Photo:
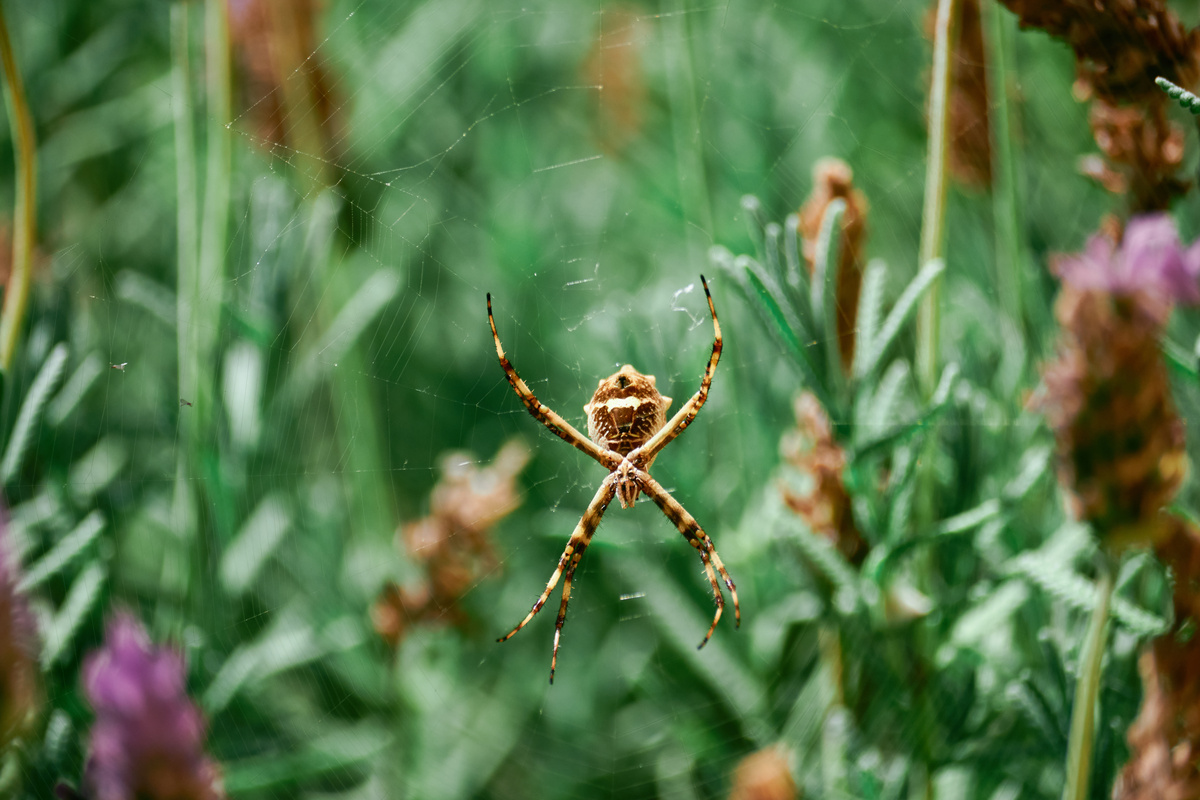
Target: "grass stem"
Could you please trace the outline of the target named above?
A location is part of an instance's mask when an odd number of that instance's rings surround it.
[[[945,203],[947,183],[948,125],[949,114],[948,101],[951,78],[950,53],[956,19],[956,0],[938,0],[935,24],[933,66],[930,89],[928,151],[918,269],[937,258],[944,258],[945,230]],[[926,397],[933,393],[938,375],[938,343],[940,323],[940,278],[925,297],[918,314],[917,331],[917,368],[918,380]]]
[[[1066,780],[1062,800],[1087,800],[1092,762],[1092,754],[1106,630],[1113,585],[1111,570],[1106,563],[1102,570],[1097,587],[1098,596],[1089,625],[1085,642],[1080,657],[1080,668],[1074,697],[1066,767]]]
[[[33,121],[27,101],[20,72],[16,62],[2,5],[0,8],[0,57],[8,89],[9,117],[16,154],[16,189],[14,205],[14,226],[12,268],[0,313],[0,368],[5,374],[11,368],[27,305],[31,278],[33,248],[36,236],[36,141]]]
[[[1018,197],[1018,187],[1014,147],[1014,133],[1009,98],[1010,50],[1012,19],[996,0],[989,3],[992,12],[985,29],[989,38],[987,50],[990,81],[993,158],[993,209],[997,290],[1002,307],[1014,324],[1023,329],[1021,224]]]

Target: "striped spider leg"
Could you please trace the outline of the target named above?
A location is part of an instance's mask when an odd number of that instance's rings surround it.
[[[625,509],[633,506],[639,494],[645,492],[699,553],[714,594],[716,608],[711,626],[698,647],[706,645],[721,618],[725,602],[717,575],[718,571],[733,599],[736,623],[740,627],[740,609],[736,588],[712,542],[691,514],[648,474],[650,466],[660,451],[690,425],[706,401],[722,348],[721,330],[706,280],[701,276],[714,327],[714,346],[698,391],[668,422],[665,414],[673,400],[658,393],[655,376],[641,374],[629,364],[600,382],[590,402],[584,406],[588,422],[587,437],[538,400],[505,356],[494,322],[490,293],[488,297],[488,315],[498,357],[507,379],[530,413],[560,438],[584,452],[610,470],[571,536],[548,584],[525,618],[498,642],[506,641],[524,627],[540,611],[562,578],[565,582],[556,624],[550,678],[553,684],[562,627],[565,621],[574,573],[614,496]]]

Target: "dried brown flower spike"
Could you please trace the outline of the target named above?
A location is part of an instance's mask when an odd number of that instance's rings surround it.
[[[813,190],[800,209],[798,229],[803,242],[803,254],[811,274],[814,268],[817,241],[826,208],[832,200],[840,198],[845,201],[846,207],[842,218],[839,256],[837,296],[839,349],[844,367],[849,370],[853,357],[855,338],[856,317],[863,270],[863,249],[866,231],[865,222],[868,206],[865,195],[853,185],[853,171],[844,161],[831,157],[820,159],[813,167]]]
[[[1077,67],[1076,96],[1082,100],[1093,99],[1090,120],[1097,143],[1110,163],[1104,164],[1094,157],[1084,157],[1080,168],[1113,192],[1128,192],[1134,212],[1165,209],[1170,199],[1188,186],[1173,176],[1182,159],[1182,132],[1165,119],[1166,98],[1155,85],[1155,78],[1162,75],[1181,85],[1193,86],[1200,75],[1197,30],[1188,31],[1163,0],[1116,0],[1110,3],[1087,0],[1000,0],[1020,18],[1020,26],[1037,28],[1065,41],[1075,52]]]
[[[1083,254],[1058,258],[1052,266],[1065,282],[1054,311],[1063,329],[1059,358],[1044,369],[1045,396],[1041,404],[1057,437],[1060,481],[1072,495],[1075,515],[1093,524],[1110,548],[1159,539],[1169,531],[1169,522],[1160,512],[1176,492],[1185,475],[1184,430],[1172,400],[1166,370],[1159,352],[1159,337],[1172,303],[1200,301],[1200,248],[1182,249],[1169,216],[1157,215],[1132,219],[1119,246],[1105,233],[1093,236]]]
[[[786,461],[811,482],[811,488],[805,493],[794,492],[785,486],[782,490],[783,498],[789,507],[804,519],[814,533],[828,538],[852,564],[860,565],[867,555],[868,545],[855,526],[849,497],[842,476],[847,454],[834,439],[829,417],[815,396],[805,391],[793,403],[798,427],[786,435],[781,443],[781,452]]]
[[[796,800],[799,794],[786,757],[781,748],[774,747],[761,750],[743,758],[735,768],[729,800]]]
[[[429,516],[404,526],[397,538],[412,559],[422,564],[427,578],[416,586],[387,585],[379,595],[371,613],[376,632],[391,645],[397,644],[413,623],[434,618],[454,623],[461,622],[463,618],[457,602],[481,576],[496,567],[497,560],[490,536],[491,528],[520,505],[515,480],[530,458],[528,447],[516,439],[503,445],[489,465],[480,467],[472,455],[460,452],[447,454],[442,459],[442,477],[431,493]]]
[[[1116,800],[1191,800],[1200,796],[1200,637],[1195,632],[1200,613],[1200,533],[1179,521],[1172,520],[1172,530],[1155,548],[1160,560],[1171,565],[1175,573],[1174,608],[1176,623],[1174,629],[1154,642],[1141,657],[1139,665],[1144,691],[1142,706],[1138,717],[1127,733],[1132,755],[1118,779],[1113,795]]]

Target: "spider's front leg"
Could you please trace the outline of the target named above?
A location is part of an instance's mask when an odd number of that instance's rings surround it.
[[[543,592],[525,618],[510,632],[496,641],[503,642],[510,638],[525,626],[541,609],[553,591],[565,571],[566,575],[562,599],[556,625],[549,682],[553,683],[562,627],[564,623],[575,571],[601,520],[604,513],[616,492],[617,479],[614,473],[610,473],[604,480],[571,536],[555,570]]]
[[[506,356],[497,331],[492,310],[491,297],[490,292],[487,296],[487,307],[489,323],[499,361],[508,381],[529,412],[553,433],[588,455],[610,470],[615,469],[620,460],[619,456],[606,449],[600,447],[583,435],[562,417],[540,401],[520,377]]]

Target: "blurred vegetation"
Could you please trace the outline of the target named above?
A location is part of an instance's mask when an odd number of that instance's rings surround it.
[[[905,313],[864,369],[841,377],[827,327],[780,324],[814,310],[787,282],[801,264],[763,226],[799,210],[819,157],[844,159],[869,204],[863,258],[880,327],[918,275],[930,53],[926,3],[816,0],[798,4],[744,4],[341,0],[196,2],[43,0],[4,6],[37,132],[38,190],[34,283],[22,341],[4,386],[2,483],[15,547],[39,625],[44,707],[4,786],[19,797],[48,797],[57,781],[80,782],[91,715],[78,675],[115,608],[132,609],[156,639],[180,647],[230,796],[252,798],[726,798],[739,760],[779,742],[804,797],[1054,798],[1061,795],[1071,706],[1094,589],[1095,541],[1066,515],[1053,474],[1053,437],[1026,403],[1056,342],[1047,254],[1077,249],[1119,200],[1074,170],[1077,156],[1095,150],[1085,107],[1072,98],[1073,56],[1060,42],[1007,26],[1018,226],[1009,236],[1023,318],[1011,321],[998,288],[993,197],[986,188],[950,184],[941,307],[942,384],[927,398],[911,376],[915,333]],[[626,362],[651,375],[678,406],[697,389],[711,343],[699,273],[708,274],[726,343],[710,399],[695,423],[655,461],[654,474],[711,534],[742,596],[742,630],[727,616],[701,652],[712,601],[694,552],[651,505],[608,514],[580,569],[553,688],[547,685],[553,605],[510,642],[496,644],[536,598],[604,472],[531,419],[503,378],[485,319],[489,291],[508,356],[539,398],[579,427],[595,382]],[[1119,565],[1100,695],[1092,797],[1109,796],[1139,703],[1138,648],[1170,623],[1170,580],[1152,556],[1135,552]],[[779,455],[802,389],[819,395],[850,460],[844,474],[870,557],[855,564],[789,510],[780,487],[804,481]],[[513,437],[531,450],[504,518],[473,528],[432,507],[431,493],[458,475],[467,487]],[[1177,400],[1186,419],[1199,408],[1192,351],[1200,318],[1179,312],[1168,335],[1181,351]],[[1194,192],[1175,208],[1185,240],[1200,231]],[[13,159],[0,156],[0,209],[13,206]],[[436,557],[411,546],[419,521],[438,534]],[[1185,169],[1195,171],[1195,136],[1189,132]],[[212,65],[228,47],[228,82]]]

